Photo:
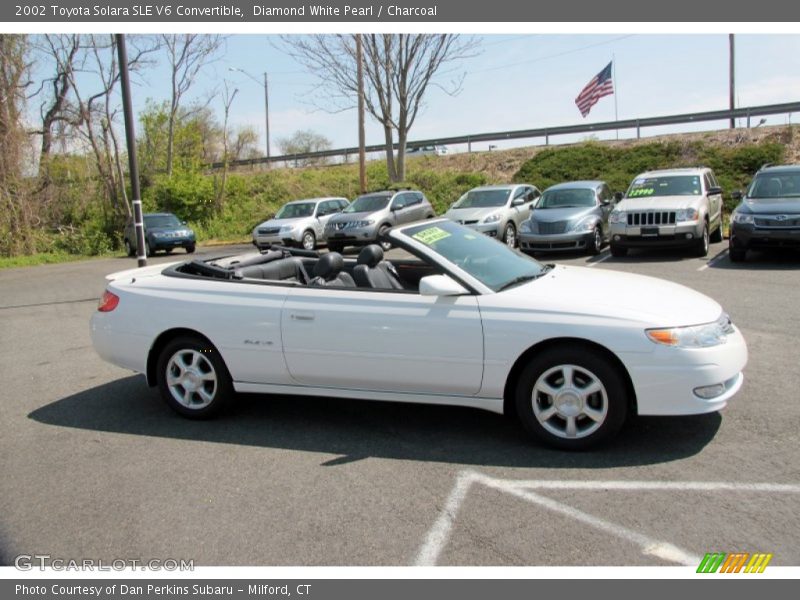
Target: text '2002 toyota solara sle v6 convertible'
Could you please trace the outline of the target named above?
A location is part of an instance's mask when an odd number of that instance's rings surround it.
[[[274,247],[262,253],[141,268],[113,274],[90,324],[94,346],[103,359],[144,374],[174,410],[187,417],[208,418],[226,409],[236,392],[307,395],[468,406],[516,416],[532,436],[562,449],[585,449],[616,434],[628,415],[685,415],[719,411],[740,388],[748,352],[742,335],[715,301],[691,289],[655,278],[577,267],[544,265],[466,227],[447,220],[431,220],[394,228],[388,234],[390,241],[416,258],[387,262],[379,245],[367,245],[354,260],[334,252],[323,254]]]

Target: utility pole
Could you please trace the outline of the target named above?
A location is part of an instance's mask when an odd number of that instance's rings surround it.
[[[128,156],[135,229],[137,250],[138,267],[143,267],[147,265],[144,232],[141,193],[140,189],[135,136],[135,132],[130,90],[130,86],[127,55],[124,34],[115,34],[116,38],[120,75]]]
[[[265,104],[265,124],[266,146],[266,156],[268,160],[267,165],[270,166],[269,160],[271,155],[270,150],[270,141],[269,118],[269,104],[268,81],[268,76],[267,72],[263,72],[264,82]]]
[[[358,130],[359,152],[359,178],[360,194],[366,193],[365,141],[365,107],[364,92],[363,69],[363,54],[361,33],[356,34],[357,85],[358,87]]]
[[[734,34],[729,34],[729,106],[732,111],[735,107],[735,47]],[[736,127],[735,118],[731,117],[730,122],[730,128],[732,129]]]

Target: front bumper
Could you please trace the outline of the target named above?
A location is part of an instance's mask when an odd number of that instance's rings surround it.
[[[196,238],[193,236],[183,236],[179,237],[151,237],[149,241],[151,250],[162,250],[180,247],[186,248],[196,245]]]
[[[491,223],[478,223],[468,224],[464,223],[465,226],[483,234],[492,237],[498,238],[502,237],[504,224],[502,221]]]
[[[325,235],[328,243],[337,243],[349,245],[363,245],[376,242],[378,234],[378,227],[374,225],[360,228],[349,228],[341,230],[326,228]]]
[[[748,357],[746,344],[739,330],[735,328],[734,333],[728,336],[726,343],[708,348],[686,349],[657,346],[653,354],[644,355],[631,353],[621,357],[629,372],[637,398],[638,415],[687,415],[708,413],[721,410],[742,386],[744,369]],[[721,394],[709,399],[700,397],[693,390],[722,383],[725,389]]]
[[[611,241],[616,245],[626,247],[663,247],[692,245],[701,237],[703,224],[691,222],[672,225],[640,226],[630,226],[623,224],[611,224]]]
[[[758,248],[770,248],[791,247],[796,248],[800,247],[800,228],[760,228],[750,224],[731,223],[731,242],[735,247],[743,249]]]
[[[528,233],[519,233],[519,245],[521,250],[541,252],[578,250],[586,249],[592,243],[594,232],[571,232],[563,234],[557,234],[547,235]]]

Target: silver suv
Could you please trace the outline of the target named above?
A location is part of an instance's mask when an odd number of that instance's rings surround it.
[[[329,220],[325,229],[329,251],[341,252],[345,246],[362,246],[377,242],[386,250],[391,248],[391,243],[383,236],[392,226],[435,217],[434,209],[421,191],[403,190],[401,191],[384,191],[365,194],[359,197],[343,211]]]
[[[300,246],[307,250],[314,250],[320,242],[325,241],[325,226],[332,216],[348,206],[349,202],[345,198],[335,197],[320,198],[300,200],[287,203],[280,209],[272,219],[261,223],[254,228],[252,233],[253,243],[259,249],[272,244],[281,244],[289,246]]]
[[[521,223],[529,217],[535,201],[541,196],[541,192],[534,186],[525,184],[511,185],[495,185],[478,187],[468,191],[445,212],[445,217],[490,236],[498,238],[511,247],[517,246],[517,236]]]
[[[609,219],[611,231],[610,251],[617,258],[626,255],[629,248],[690,246],[696,256],[707,256],[710,242],[722,242],[722,191],[711,169],[701,167],[651,171],[643,173],[634,179],[624,198],[611,213]]]

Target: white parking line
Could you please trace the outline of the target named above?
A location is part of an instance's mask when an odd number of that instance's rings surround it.
[[[712,266],[717,262],[727,255],[729,249],[726,249],[721,252],[708,261],[703,265],[696,270],[698,271],[702,271]]]
[[[610,251],[606,250],[604,255],[591,262],[587,263],[587,267],[591,268],[607,260],[612,257],[611,256]]]
[[[466,497],[472,484],[477,483],[509,494],[541,507],[581,522],[637,545],[643,554],[656,557],[679,564],[694,565],[699,563],[700,557],[667,542],[654,539],[650,537],[531,491],[532,489],[545,490],[693,491],[702,492],[791,493],[800,494],[800,485],[790,484],[718,482],[604,481],[562,480],[510,480],[493,478],[474,471],[462,471],[458,476],[455,484],[436,521],[429,531],[415,558],[415,566],[431,566],[436,564],[441,553],[447,545],[459,509]]]

